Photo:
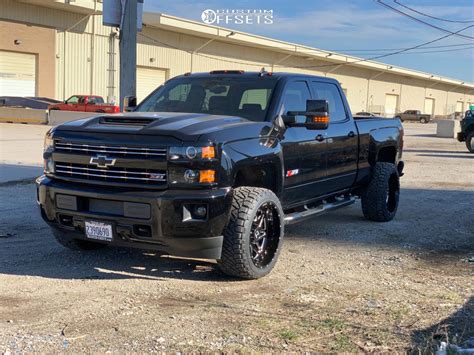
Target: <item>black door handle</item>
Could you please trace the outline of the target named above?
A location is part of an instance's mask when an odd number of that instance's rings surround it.
[[[355,132],[354,131],[350,131],[348,134],[348,137],[352,138],[355,137]]]
[[[321,142],[325,140],[325,137],[323,135],[319,134],[315,137],[315,140]]]

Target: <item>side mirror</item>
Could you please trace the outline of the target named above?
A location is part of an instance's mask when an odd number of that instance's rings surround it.
[[[136,96],[125,96],[123,102],[124,111],[126,112],[130,112],[134,110],[137,106],[137,100]]]
[[[307,100],[306,107],[306,111],[289,111],[287,115],[284,118],[284,122],[289,126],[303,126],[310,130],[322,130],[328,128],[329,120],[329,105],[327,100]],[[304,124],[298,124],[295,117],[299,115],[306,116],[306,120]]]

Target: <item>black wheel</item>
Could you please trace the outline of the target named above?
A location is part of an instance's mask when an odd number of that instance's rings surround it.
[[[474,153],[474,132],[470,132],[466,137],[466,146],[469,151],[469,152]]]
[[[105,111],[103,110],[97,110],[94,112],[99,113],[105,113]]]
[[[384,162],[380,162],[375,165],[370,183],[363,192],[361,196],[361,203],[364,216],[370,220],[382,222],[389,221],[393,219],[396,213],[398,207],[400,190],[399,176],[395,164]]]
[[[428,123],[428,121],[425,117],[421,117],[420,119],[420,123],[424,124]]]
[[[63,246],[69,249],[74,250],[80,250],[84,251],[93,250],[103,249],[103,248],[107,247],[107,244],[99,243],[77,239],[70,238],[66,237],[66,233],[59,230],[53,229],[53,234],[56,240]]]
[[[273,192],[267,189],[251,187],[239,187],[234,190],[230,219],[224,233],[224,239],[221,259],[217,261],[221,271],[228,275],[248,279],[256,279],[267,275],[273,268],[278,258],[282,244],[284,232],[284,214],[279,200]]]

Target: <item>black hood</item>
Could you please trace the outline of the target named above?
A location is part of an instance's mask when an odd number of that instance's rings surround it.
[[[141,113],[123,113],[119,114],[98,116],[67,122],[56,127],[54,131],[59,131],[90,132],[120,134],[129,134],[159,136],[169,136],[184,141],[197,141],[201,137],[207,141],[223,142],[223,140],[227,140],[231,131],[234,137],[240,139],[259,137],[261,131],[264,126],[268,126],[268,122],[254,122],[244,118],[232,116],[209,115],[205,114],[160,112],[152,113]]]

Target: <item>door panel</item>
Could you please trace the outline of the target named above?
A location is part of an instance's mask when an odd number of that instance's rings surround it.
[[[348,121],[337,123],[330,123],[327,132],[328,137],[327,142],[327,175],[328,173],[327,187],[330,192],[342,190],[351,187],[355,180],[357,172],[358,152],[358,136],[354,121]]]
[[[345,189],[352,186],[356,178],[358,157],[358,132],[354,121],[351,119],[343,101],[342,94],[336,84],[332,83],[316,81],[312,81],[311,86],[314,98],[328,101],[330,121],[328,129],[326,130],[327,140],[327,180],[325,183],[325,190],[329,193]]]
[[[325,131],[309,130],[304,127],[288,127],[285,133],[282,143],[284,159],[284,183],[283,202],[284,206],[290,205],[320,196],[325,193],[323,180],[326,178],[326,140],[317,141],[316,136],[325,137]],[[282,110],[285,114],[289,111],[306,111],[306,101],[311,98],[310,90],[306,81],[293,81],[286,84],[282,98]],[[303,122],[307,117],[300,116],[296,118],[298,122]]]

